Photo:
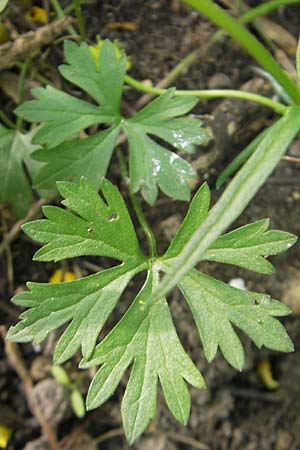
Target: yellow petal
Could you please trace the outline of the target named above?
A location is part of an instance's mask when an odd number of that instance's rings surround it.
[[[38,6],[34,6],[27,11],[26,10],[25,17],[29,20],[43,24],[47,24],[48,23],[48,19],[46,10],[44,8],[36,7]]]
[[[8,427],[2,424],[0,424],[0,447],[1,449],[5,449],[6,448],[12,434],[12,430]]]
[[[62,269],[58,269],[56,270],[55,270],[51,277],[48,279],[49,283],[53,283],[66,282],[72,281],[76,279],[76,277],[74,273],[69,271],[62,272],[64,271]]]
[[[277,389],[279,387],[280,383],[276,380],[273,377],[271,365],[269,360],[264,360],[260,361],[257,367],[257,372],[263,383],[265,387],[271,390]]]

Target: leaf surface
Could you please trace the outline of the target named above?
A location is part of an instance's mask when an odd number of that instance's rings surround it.
[[[146,135],[142,126],[138,125],[126,125],[125,129],[128,136],[130,156],[130,188],[131,192],[136,192],[140,190],[146,201],[152,206],[157,198],[158,191],[158,187],[167,195],[173,198],[181,200],[188,200],[190,196],[190,189],[187,180],[196,176],[195,172],[191,165],[176,154],[164,148],[155,142]]]
[[[129,123],[142,125],[145,133],[157,136],[172,145],[176,148],[184,152],[193,153],[195,149],[195,144],[206,144],[208,140],[208,134],[201,126],[202,122],[194,118],[177,118],[188,113],[198,102],[198,98],[189,96],[177,97],[174,96],[175,89],[171,88],[143,108],[143,109],[128,120]]]
[[[86,92],[99,104],[106,107],[110,111],[113,116],[120,116],[120,104],[126,68],[126,58],[124,54],[119,60],[116,56],[114,45],[108,40],[104,40],[99,53],[99,64],[96,64],[92,56],[89,46],[85,43],[78,45],[71,41],[65,41],[64,46],[65,57],[68,65],[62,65],[59,69],[64,78],[81,88]]]
[[[208,186],[205,182],[198,190],[194,196],[191,202],[187,213],[174,238],[171,243],[169,247],[163,256],[164,259],[175,257],[178,255],[192,235],[208,215],[210,200],[210,191]]]
[[[64,51],[67,64],[60,66],[60,71],[63,77],[87,93],[98,105],[92,104],[49,86],[31,90],[36,99],[25,103],[15,110],[20,117],[32,122],[40,122],[41,126],[35,135],[33,142],[46,147],[35,154],[35,158],[47,163],[34,180],[35,186],[54,190],[56,180],[68,180],[77,181],[80,175],[84,175],[98,187],[101,176],[105,176],[116,141],[118,133],[122,130],[127,133],[129,144],[129,155],[130,190],[134,193],[140,190],[146,201],[152,205],[155,201],[159,188],[167,195],[175,199],[186,200],[190,199],[190,188],[187,181],[197,175],[191,165],[175,153],[164,147],[163,143],[181,151],[192,153],[195,149],[195,145],[204,144],[208,141],[208,135],[202,126],[202,122],[195,118],[179,117],[190,112],[199,100],[189,96],[175,97],[173,88],[151,102],[131,118],[126,119],[121,117],[120,106],[126,71],[126,55],[117,55],[114,45],[106,39],[98,50],[98,59],[86,43],[77,44],[70,41],[64,42]],[[95,135],[79,141],[78,133],[95,124],[111,126],[107,130],[98,131]],[[157,140],[164,141],[161,145]]]
[[[217,239],[211,247],[206,251],[202,257],[203,260],[215,261],[232,264],[261,273],[270,274],[274,272],[274,266],[264,257],[277,254],[286,250],[292,246],[296,241],[297,237],[287,232],[276,230],[268,230],[269,224],[269,219],[264,219],[254,223],[243,226],[224,235]]]
[[[31,91],[36,99],[27,102],[16,108],[15,113],[26,120],[32,122],[41,122],[45,124],[42,127],[35,135],[33,143],[44,145],[51,148],[74,136],[91,125],[99,123],[113,123],[115,118],[107,108],[108,107],[97,106],[86,102],[54,88],[48,85],[46,88],[36,88]]]
[[[23,163],[32,177],[41,165],[29,158],[33,151],[38,148],[30,143],[32,135],[31,132],[27,135],[8,129],[0,125],[0,203],[8,203],[12,209],[17,218],[25,217],[31,205],[34,201],[34,198],[30,182],[24,170]]]
[[[65,180],[74,182],[78,182],[82,176],[87,178],[98,188],[100,188],[102,178],[105,176],[114,148],[119,131],[118,127],[112,128],[108,130],[78,141],[71,141],[65,142],[57,147],[50,149],[42,149],[37,151],[32,154],[32,158],[38,161],[42,161],[46,163],[37,174],[34,180],[34,187],[40,189],[53,189],[56,185],[56,180]]]
[[[127,367],[133,363],[130,377],[122,403],[122,414],[126,437],[131,445],[146,428],[149,422],[154,416],[156,408],[157,386],[158,378],[160,381],[166,401],[175,418],[182,423],[186,423],[189,415],[190,405],[190,397],[184,380],[199,388],[205,387],[202,376],[185,352],[179,340],[165,298],[158,302],[149,309],[146,304],[153,287],[153,279],[157,276],[149,272],[146,282],[138,295],[122,319],[109,334],[96,348],[90,360],[82,363],[82,367],[89,367],[98,364],[103,364],[92,381],[87,399],[87,408],[92,409],[98,406],[111,396],[119,383]]]
[[[239,290],[193,269],[179,282],[179,287],[186,299],[192,312],[203,344],[205,355],[209,362],[214,358],[219,345],[224,356],[230,364],[238,370],[242,370],[244,363],[244,351],[241,343],[232,325],[237,326],[247,334],[259,348],[265,346],[271,349],[286,352],[293,351],[293,345],[284,328],[279,321],[271,316],[283,316],[290,313],[289,308],[275,300],[271,300],[268,295]]]
[[[81,279],[69,282],[49,284],[39,283],[28,283],[29,291],[16,296],[13,301],[17,304],[29,308],[29,309],[21,315],[22,319],[15,327],[10,328],[8,337],[12,340],[20,342],[28,342],[33,340],[37,345],[41,342],[54,330],[71,321],[71,323],[63,333],[56,346],[54,357],[54,364],[61,364],[73,356],[81,345],[84,356],[89,357],[93,350],[98,336],[102,328],[115,306],[127,284],[137,271],[141,270],[138,264],[128,263],[122,266],[118,266]]]
[[[46,245],[36,252],[34,259],[42,261],[58,261],[65,258],[86,255],[97,255],[106,256],[123,261],[133,260],[142,257],[135,231],[125,204],[118,190],[111,183],[104,179],[101,188],[105,201],[100,197],[92,184],[83,177],[79,186],[69,182],[58,182],[58,190],[65,199],[62,203],[70,210],[52,206],[43,207],[43,211],[47,219],[38,220],[26,223],[22,228],[28,236]]]

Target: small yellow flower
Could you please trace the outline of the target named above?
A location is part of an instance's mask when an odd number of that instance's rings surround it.
[[[36,7],[38,6],[34,6],[27,11],[26,10],[25,16],[27,19],[37,23],[46,24],[48,23],[48,19],[46,10],[44,8]]]
[[[64,271],[63,273],[62,269],[57,269],[52,275],[49,279],[49,283],[53,283],[66,282],[72,281],[76,279],[75,275],[74,273],[69,271]]]
[[[2,449],[6,449],[7,446],[12,434],[12,430],[8,427],[2,424],[0,424],[0,448]]]
[[[272,370],[271,365],[269,360],[264,360],[260,361],[257,367],[257,372],[265,387],[270,390],[274,390],[278,388],[280,384],[278,381],[273,378]]]

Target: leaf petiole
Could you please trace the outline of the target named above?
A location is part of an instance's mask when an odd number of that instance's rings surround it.
[[[138,220],[147,240],[149,249],[150,256],[154,258],[157,254],[156,245],[156,240],[153,232],[149,225],[143,212],[136,193],[130,192],[130,200]],[[117,154],[118,158],[123,179],[128,181],[128,173],[124,156],[120,149],[118,149]]]
[[[197,97],[203,100],[207,100],[219,98],[233,98],[256,102],[268,107],[272,109],[277,113],[283,115],[286,113],[287,107],[281,103],[273,100],[269,98],[258,94],[236,90],[216,89],[212,90],[174,90],[174,96],[190,96]],[[160,88],[146,86],[142,83],[127,74],[125,77],[125,81],[127,84],[140,91],[150,93],[155,95],[159,95],[163,94],[168,90]]]

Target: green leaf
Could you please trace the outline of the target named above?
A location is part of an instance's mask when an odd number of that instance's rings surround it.
[[[276,230],[272,230],[268,231],[269,223],[269,219],[264,219],[254,223],[243,226],[224,235],[217,239],[213,244],[203,255],[201,259],[206,260],[215,261],[232,264],[261,273],[270,274],[274,272],[274,268],[272,264],[264,258],[267,256],[272,255],[285,251],[297,241],[297,237],[287,232]]]
[[[101,187],[104,201],[98,194],[94,186],[84,178],[79,185],[67,182],[59,182],[59,190],[64,198],[63,204],[70,210],[49,206],[44,209],[48,219],[28,223],[23,227],[29,236],[47,244],[36,253],[35,259],[48,261],[83,255],[103,255],[122,260],[124,264],[72,282],[51,284],[33,283],[28,284],[29,291],[15,297],[14,302],[29,309],[21,315],[22,321],[10,329],[8,337],[19,342],[26,342],[33,340],[38,343],[45,339],[50,332],[71,321],[57,344],[54,356],[54,364],[61,364],[72,356],[81,345],[84,357],[89,358],[95,346],[98,335],[131,278],[137,273],[147,268],[147,260],[141,253],[133,226],[124,202],[118,190],[104,178]]]
[[[100,106],[89,103],[49,86],[32,90],[36,100],[32,100],[18,107],[15,112],[21,117],[32,122],[40,122],[41,126],[34,138],[33,142],[47,147],[35,153],[34,158],[47,163],[34,179],[34,186],[55,190],[55,181],[60,180],[77,181],[82,174],[99,187],[100,177],[105,176],[118,133],[123,129],[128,135],[129,142],[130,186],[131,192],[141,191],[146,201],[150,204],[154,203],[158,193],[158,187],[167,195],[175,199],[186,200],[190,199],[190,189],[187,181],[197,175],[189,163],[153,140],[153,136],[182,151],[193,153],[196,144],[205,144],[208,140],[208,136],[199,119],[178,117],[189,112],[199,100],[193,97],[175,97],[173,88],[151,102],[133,117],[125,119],[120,116],[120,105],[126,69],[126,55],[117,55],[113,44],[107,40],[99,48],[99,61],[95,60],[88,45],[65,41],[64,50],[67,64],[60,66],[62,76],[80,88],[93,98]],[[78,140],[77,136],[79,132],[95,124],[107,124],[112,127],[86,139]]]
[[[286,115],[279,120],[273,125],[256,150],[228,186],[219,200],[207,217],[192,235],[182,250],[173,262],[168,272],[153,294],[151,301],[154,302],[164,295],[182,279],[197,263],[202,257],[204,253],[213,243],[241,213],[274,169],[292,141],[299,131],[300,127],[300,106],[294,106],[287,109]]]
[[[111,332],[96,348],[90,360],[82,363],[82,367],[90,367],[96,364],[103,364],[91,383],[87,399],[87,405],[88,409],[96,408],[112,395],[120,381],[127,367],[133,363],[130,377],[122,403],[122,414],[125,431],[129,444],[133,443],[145,429],[150,421],[155,415],[157,391],[157,382],[159,378],[168,406],[176,419],[182,423],[186,423],[189,415],[190,405],[190,398],[184,379],[194,386],[200,388],[204,387],[202,376],[185,352],[179,341],[166,301],[162,299],[149,309],[147,302],[153,288],[153,280],[158,276],[150,271],[142,289],[124,316]]]
[[[38,220],[24,224],[23,229],[28,236],[46,245],[36,252],[34,259],[42,261],[58,261],[65,258],[87,255],[99,255],[106,256],[123,261],[127,261],[142,257],[135,231],[125,204],[117,188],[104,178],[101,187],[105,201],[101,199],[94,187],[88,180],[83,178],[79,186],[69,182],[58,182],[58,190],[65,199],[62,203],[70,210],[52,206],[43,207],[43,211],[47,219]]]
[[[163,256],[163,259],[167,259],[169,258],[176,257],[184,247],[186,243],[208,215],[209,206],[210,202],[210,191],[208,186],[205,182],[199,189],[193,198],[191,202],[187,213],[180,227],[170,245],[168,249]]]
[[[45,88],[37,88],[32,90],[32,94],[36,97],[36,100],[31,100],[16,108],[15,113],[26,120],[32,122],[41,122],[45,123],[42,127],[36,134],[32,143],[47,145],[48,148],[54,147],[69,138],[77,134],[82,130],[94,124],[101,123],[113,123],[115,119],[106,106],[97,106],[86,102],[49,86]]]
[[[155,99],[134,116],[126,121],[123,125],[128,136],[130,157],[130,189],[132,193],[140,190],[146,201],[151,205],[155,202],[159,188],[167,195],[178,200],[188,200],[190,196],[190,190],[187,180],[193,178],[197,175],[191,165],[178,156],[157,143],[149,135],[156,136],[176,148],[186,152],[194,152],[194,144],[204,144],[209,140],[206,132],[201,126],[201,120],[182,118],[177,117],[188,112],[194,107],[198,100],[192,97],[174,97],[174,89],[169,89],[166,93]]]
[[[124,78],[126,70],[125,56],[117,61],[112,42],[105,41],[100,51],[100,70],[97,66],[86,43],[78,44],[65,40],[65,53],[66,59],[69,64],[60,66],[60,71],[65,78],[80,87],[102,106],[97,106],[74,97],[50,86],[33,89],[32,94],[37,98],[16,108],[15,113],[30,122],[44,122],[42,128],[35,134],[34,143],[46,145],[50,148],[55,147],[93,124],[112,124],[120,120],[120,103]]]
[[[269,296],[262,294],[243,291],[216,280],[193,269],[180,281],[179,286],[188,303],[193,315],[203,344],[205,355],[209,362],[214,358],[219,345],[224,356],[230,364],[238,370],[242,370],[244,363],[244,351],[241,343],[231,324],[237,326],[247,334],[259,348],[265,346],[271,349],[286,352],[293,351],[293,345],[284,328],[273,316],[283,316],[290,313],[289,308],[275,300],[271,300]]]
[[[29,291],[18,295],[12,300],[27,310],[22,313],[20,322],[9,330],[8,338],[15,341],[39,343],[55,330],[65,324],[65,329],[56,346],[54,357],[55,364],[61,364],[70,358],[81,346],[83,357],[81,368],[100,366],[91,384],[87,398],[87,409],[97,408],[113,394],[127,369],[132,366],[121,409],[126,437],[131,445],[141,434],[155,415],[158,384],[159,380],[167,404],[176,419],[185,424],[188,419],[190,408],[190,398],[186,382],[198,388],[204,388],[204,382],[201,375],[183,348],[178,338],[166,299],[162,296],[153,303],[153,293],[157,288],[161,271],[168,272],[195,231],[207,220],[210,196],[206,183],[199,189],[190,206],[187,215],[165,255],[161,257],[144,257],[141,253],[129,214],[118,190],[104,179],[101,186],[102,198],[91,183],[83,178],[79,186],[69,182],[59,182],[59,190],[65,199],[63,203],[68,210],[50,206],[45,208],[46,219],[28,223],[24,228],[31,237],[47,244],[34,257],[46,261],[85,255],[107,256],[121,260],[122,264],[75,281],[54,284],[28,283]],[[282,325],[273,317],[286,315],[290,312],[287,307],[266,295],[238,290],[192,269],[180,281],[178,285],[189,305],[196,322],[207,359],[211,362],[219,347],[230,364],[240,371],[244,363],[244,351],[234,327],[240,328],[260,347],[264,345],[272,349],[286,352],[292,350],[293,346]],[[246,259],[249,266],[256,257],[261,264],[262,254],[280,251],[294,242],[294,236],[276,231],[267,231],[268,221],[264,220],[240,228],[219,238],[214,245],[214,252],[220,252],[217,258],[240,263]],[[148,274],[144,285],[121,319],[98,345],[96,340],[130,280],[138,273],[147,270]]]
[[[195,144],[206,144],[208,140],[208,133],[201,127],[202,121],[192,118],[176,118],[187,113],[198,103],[197,97],[174,97],[175,89],[168,89],[166,93],[159,96],[131,118],[126,121],[131,124],[137,124],[142,128],[144,133],[156,136],[162,139],[172,145],[176,148],[184,152],[193,153],[195,149]]]
[[[8,0],[0,0],[0,13],[5,9],[8,3]]]
[[[38,148],[30,143],[32,133],[25,135],[18,132],[7,129],[0,124],[0,203],[8,203],[12,209],[17,218],[24,217],[34,200],[30,181],[24,170],[23,163],[30,174],[33,177],[37,170],[38,163],[34,162],[30,157],[33,151]]]
[[[127,121],[131,124],[137,124],[142,125],[145,133],[155,135],[169,143],[179,150],[191,153],[195,150],[194,145],[207,143],[208,139],[208,134],[201,126],[202,122],[200,120],[191,118],[175,118],[188,113],[198,102],[197,97],[174,97],[175,90],[173,87],[147,105],[130,119]]]
[[[98,188],[100,187],[102,178],[105,176],[112,154],[119,131],[119,127],[115,127],[92,136],[78,141],[72,141],[66,142],[52,149],[42,149],[37,151],[32,154],[32,158],[46,163],[38,173],[34,180],[34,187],[40,189],[53,189],[57,180],[68,180],[74,182],[78,182],[82,176],[87,178]]]
[[[147,136],[144,131],[142,126],[137,124],[133,126],[125,124],[125,129],[128,136],[130,155],[130,188],[131,192],[137,192],[139,189],[146,201],[151,205],[155,202],[158,192],[158,186],[167,195],[173,198],[181,200],[188,200],[190,197],[190,189],[187,180],[196,176],[195,172],[191,165],[174,153],[165,149]]]
[[[124,79],[126,71],[126,58],[124,54],[121,58],[117,58],[113,43],[108,40],[104,40],[99,53],[99,64],[97,65],[92,56],[89,46],[85,43],[78,45],[71,41],[65,41],[64,46],[65,57],[68,64],[60,66],[59,69],[64,78],[76,85],[85,91],[98,103],[108,108],[113,116],[120,116],[120,104]]]
[[[15,326],[9,329],[8,339],[20,342],[28,342],[32,340],[37,344],[41,342],[54,330],[66,323],[71,321],[71,323],[63,333],[56,346],[54,357],[54,364],[61,364],[73,356],[81,345],[83,354],[88,358],[91,354],[95,346],[97,338],[103,326],[110,315],[128,282],[141,268],[141,262],[137,259],[136,263],[128,263],[70,282],[49,284],[43,283],[28,283],[29,291],[16,296],[13,300],[16,304],[30,308],[21,315],[22,320]]]

